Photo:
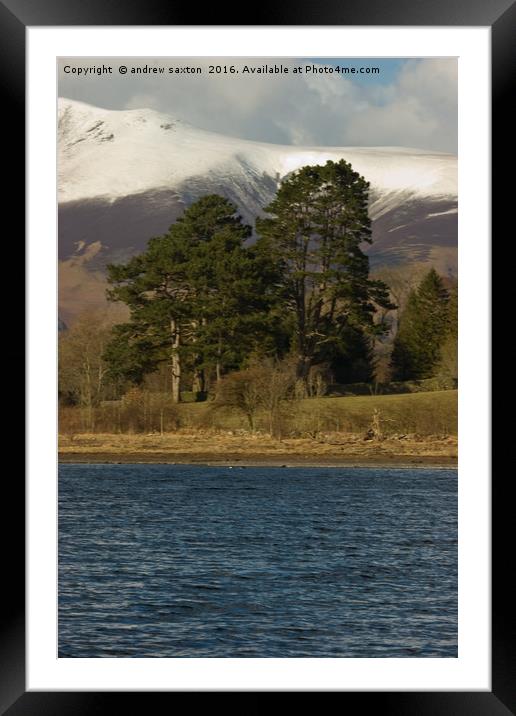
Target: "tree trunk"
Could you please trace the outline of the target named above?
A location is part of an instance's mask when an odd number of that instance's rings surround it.
[[[180,403],[180,390],[181,366],[179,353],[180,339],[180,330],[175,319],[171,319],[170,325],[172,342],[171,363],[172,391],[172,399],[173,403]]]
[[[219,335],[217,351],[216,370],[216,380],[218,384],[221,379],[222,375],[221,366],[222,344],[222,337]]]
[[[196,355],[194,358],[194,364],[192,386],[192,393],[205,393],[205,373],[203,368],[198,366],[202,361],[202,355]],[[192,324],[193,332],[192,339],[192,343],[196,345],[197,341],[196,331],[198,328],[198,321],[193,321]],[[202,317],[201,323],[204,327],[206,324],[206,319]]]
[[[302,397],[306,397],[310,395],[309,386],[309,376],[311,365],[311,359],[305,355],[300,355],[298,358],[296,368],[296,378],[301,391],[297,391],[303,393]]]
[[[192,385],[192,390],[194,393],[199,392],[205,393],[205,377],[204,370],[200,368],[195,368]]]
[[[255,428],[254,419],[254,413],[248,410],[246,414],[247,416],[249,427],[251,432],[254,433]]]

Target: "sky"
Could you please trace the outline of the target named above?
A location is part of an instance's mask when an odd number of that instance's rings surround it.
[[[154,58],[82,57],[60,59],[58,65],[58,95],[109,109],[155,109],[203,129],[250,140],[280,144],[310,146],[401,146],[453,153],[457,152],[457,58],[422,59],[382,58],[177,58]],[[265,66],[282,65],[290,70],[287,74],[244,74],[243,67]],[[338,66],[365,68],[377,67],[381,72],[348,74],[324,71]],[[78,74],[70,70],[104,65],[113,67],[112,74]],[[131,74],[130,68],[144,65],[165,67],[165,74]],[[239,74],[209,74],[209,64],[236,66]],[[169,74],[168,66],[201,67],[201,74]],[[314,65],[323,71],[306,73],[306,65]],[[130,70],[121,75],[117,68],[123,64]],[[292,73],[295,66],[303,67],[301,74]]]

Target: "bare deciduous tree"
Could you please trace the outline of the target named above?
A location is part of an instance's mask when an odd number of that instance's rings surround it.
[[[94,426],[94,407],[100,403],[106,396],[106,377],[107,367],[102,357],[105,346],[111,335],[112,320],[102,310],[87,311],[80,315],[70,328],[60,334],[59,343],[59,388],[61,396],[83,408],[85,417],[85,427],[92,430]]]
[[[282,423],[281,416],[282,404],[287,400],[293,397],[296,378],[296,365],[294,360],[286,360],[280,361],[270,358],[254,358],[247,369],[232,373],[221,379],[218,385],[214,408],[235,408],[239,410],[246,416],[250,430],[254,432],[256,428],[256,420],[259,412],[265,413],[268,431],[271,436],[282,438]]]

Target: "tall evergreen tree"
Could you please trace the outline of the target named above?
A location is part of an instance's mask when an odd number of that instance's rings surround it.
[[[416,290],[412,290],[408,298],[406,306],[400,318],[398,331],[394,342],[391,363],[394,380],[424,379],[434,376],[441,357],[441,349],[449,327],[450,316],[449,307],[449,295],[438,273],[432,268],[424,277]]]
[[[446,385],[457,387],[458,381],[458,288],[455,284],[450,291],[450,297],[448,311],[448,317],[446,333],[441,349],[441,353],[437,373]]]
[[[115,340],[107,347],[106,356],[112,371],[138,382],[165,360],[170,363],[172,379],[172,396],[175,403],[180,401],[181,378],[185,363],[191,365],[198,389],[204,389],[204,369],[213,365],[220,374],[228,364],[239,362],[239,354],[251,340],[249,327],[252,323],[256,329],[269,297],[267,272],[273,267],[270,259],[256,250],[245,249],[244,242],[251,232],[250,227],[244,224],[231,203],[219,195],[210,195],[202,198],[189,207],[164,236],[151,239],[145,252],[123,265],[108,266],[108,279],[113,287],[108,293],[110,299],[126,303],[130,310],[130,321],[117,327]]]
[[[214,371],[217,382],[227,370],[239,368],[248,355],[267,343],[267,339],[278,322],[278,314],[272,311],[275,299],[275,285],[278,273],[270,258],[263,250],[260,242],[248,247],[243,245],[242,240],[234,231],[225,228],[213,236],[212,240],[199,245],[192,258],[191,271],[193,288],[192,309],[196,318],[193,322],[193,339],[190,345],[201,371]]]
[[[368,214],[368,184],[345,160],[337,162],[328,161],[324,166],[306,166],[286,178],[281,185],[274,200],[265,210],[271,217],[257,220],[257,230],[267,243],[269,251],[282,270],[282,290],[286,308],[293,316],[295,328],[295,347],[298,377],[307,387],[310,368],[322,360],[332,344],[334,348],[344,341],[350,328],[360,331],[366,330],[373,333],[382,329],[374,324],[375,304],[392,308],[386,287],[382,282],[369,280],[369,261],[362,249],[362,243],[371,243],[371,223]]]

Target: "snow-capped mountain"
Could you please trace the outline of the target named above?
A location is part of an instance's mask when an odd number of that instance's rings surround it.
[[[367,248],[372,266],[420,261],[433,263],[440,271],[455,272],[457,237],[457,160],[451,155],[415,149],[380,147],[354,148],[281,146],[232,138],[198,129],[167,115],[148,109],[116,111],[103,109],[67,99],[60,99],[58,111],[59,257],[75,266],[88,264],[89,270],[101,270],[105,261],[116,261],[144,248],[149,237],[163,233],[188,204],[207,193],[219,193],[233,201],[246,221],[252,223],[272,199],[282,178],[304,165],[344,159],[370,182],[370,215],[373,221],[373,245]],[[96,251],[87,250],[95,242]]]

